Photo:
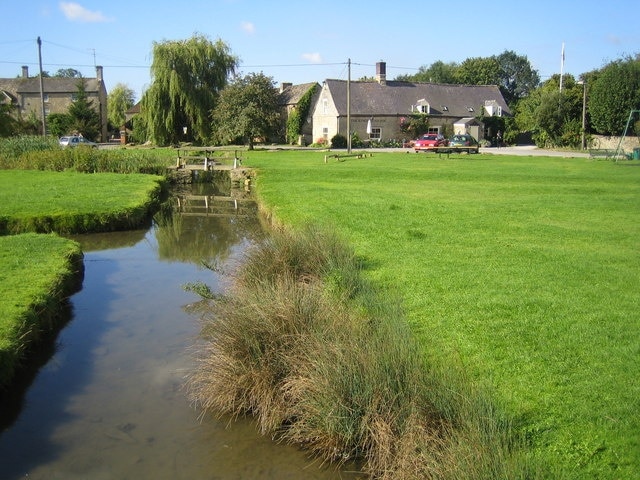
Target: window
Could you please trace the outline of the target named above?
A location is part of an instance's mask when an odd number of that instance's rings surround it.
[[[441,110],[446,112],[447,110],[448,112],[448,107],[444,105],[442,105],[441,108]]]
[[[467,110],[470,112],[474,112],[474,108],[472,107],[467,107]]]
[[[328,127],[323,127],[322,130],[322,135],[325,140],[328,140],[329,131]]]
[[[497,106],[497,108],[496,115],[500,117],[502,116],[502,110],[501,106]]]
[[[381,138],[381,127],[373,127],[371,128],[370,139],[379,141]]]
[[[327,99],[323,99],[323,114],[327,114],[328,112],[328,101]]]
[[[72,93],[71,96],[71,101],[74,101],[74,103],[77,99],[77,95],[76,93]]]
[[[44,95],[43,93],[43,101],[46,103],[50,102],[49,101],[49,94],[45,93]]]

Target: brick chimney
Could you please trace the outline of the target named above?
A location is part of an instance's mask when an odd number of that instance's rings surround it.
[[[376,63],[376,79],[380,85],[386,85],[386,62],[382,61]]]
[[[96,66],[96,77],[98,81],[103,81],[103,67],[101,66]]]
[[[28,66],[22,66],[22,78],[27,78],[29,77]]]

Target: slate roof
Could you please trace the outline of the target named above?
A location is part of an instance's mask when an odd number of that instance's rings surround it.
[[[20,77],[10,79],[4,78],[0,78],[0,91],[6,92],[14,97],[20,94],[31,94],[40,92],[40,81],[38,77],[30,77],[28,78]],[[80,78],[70,78],[48,77],[43,79],[43,90],[47,93],[73,93],[77,92],[77,85]],[[99,81],[95,78],[85,78],[85,90],[90,93],[100,91],[100,86]]]
[[[503,115],[510,115],[511,113],[497,86],[493,85],[484,86],[387,81],[385,85],[375,82],[350,81],[350,115],[407,115],[412,113],[412,105],[423,104],[427,101],[430,106],[430,115],[440,115],[450,117],[466,117],[480,115],[483,107],[487,102],[501,106]],[[329,79],[325,82],[330,91],[337,109],[340,116],[347,116],[347,81]],[[468,110],[470,106],[474,111]]]
[[[287,86],[279,95],[278,103],[281,105],[297,105],[306,92],[315,85],[318,85],[317,82],[312,82],[303,84]]]

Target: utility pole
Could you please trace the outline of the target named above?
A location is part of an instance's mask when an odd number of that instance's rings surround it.
[[[347,90],[347,153],[351,153],[351,142],[350,119],[350,91],[351,69],[351,62],[349,57],[348,62],[348,67]]]
[[[41,107],[42,127],[42,135],[46,137],[46,120],[45,116],[44,93],[43,68],[42,67],[41,43],[41,39],[38,35],[37,42],[38,46],[39,66],[40,80],[39,78],[40,90]]]

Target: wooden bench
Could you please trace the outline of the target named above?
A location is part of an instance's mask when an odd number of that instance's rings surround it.
[[[339,161],[345,161],[341,159],[343,159],[351,157],[359,158],[363,158],[369,156],[373,156],[373,154],[369,153],[359,152],[361,153],[343,154],[339,154],[325,155],[324,158],[324,163],[327,163],[328,159],[331,158],[336,158],[338,162]]]

